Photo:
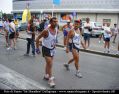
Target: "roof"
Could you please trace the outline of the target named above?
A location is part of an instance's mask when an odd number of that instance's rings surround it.
[[[61,0],[61,1],[60,5],[54,5],[54,12],[74,12],[72,11],[81,12],[85,12],[83,13],[88,12],[95,13],[95,12],[99,13],[102,12],[106,13],[104,12],[111,13],[119,13],[119,0]],[[29,9],[33,12],[39,12],[43,11],[44,12],[51,12],[53,8],[52,0],[28,0],[27,2],[23,0],[14,0],[13,3],[13,12],[16,11],[23,11],[25,8],[28,2],[29,4]]]

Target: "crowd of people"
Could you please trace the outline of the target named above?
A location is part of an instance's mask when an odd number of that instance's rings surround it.
[[[45,18],[40,24],[40,28],[37,28],[38,33],[39,32],[37,37],[35,36],[36,34],[36,28],[33,21],[34,21],[32,17],[31,20],[29,20],[26,32],[27,36],[26,37],[27,42],[26,49],[27,49],[25,54],[23,55],[25,56],[29,56],[30,50],[30,45],[32,49],[32,55],[35,57],[36,54],[42,54],[44,58],[46,63],[45,70],[44,79],[47,80],[50,87],[55,87],[55,85],[56,85],[54,80],[55,78],[53,75],[52,69],[53,65],[53,61],[56,51],[57,36],[59,31],[58,19],[56,17],[52,17],[52,18],[46,20]],[[74,21],[73,25],[69,24],[72,22],[68,21],[67,20],[67,24],[62,27],[62,30],[64,37],[63,41],[65,50],[66,50],[66,52],[67,56],[70,51],[72,54],[69,61],[65,64],[64,63],[64,68],[65,66],[66,70],[70,70],[69,66],[73,61],[76,69],[76,77],[82,78],[82,75],[80,71],[79,56],[80,58],[79,50],[80,52],[80,46],[82,45],[83,48],[86,49],[90,46],[90,33],[92,28],[90,23],[90,19],[88,18],[86,18],[86,23],[84,23],[84,33],[82,37],[82,32],[81,28],[79,28],[81,24],[81,20],[74,20]],[[5,16],[4,19],[5,19],[4,26],[5,37],[7,50],[14,49],[16,49],[16,42],[19,35],[18,22],[16,18],[14,21],[13,21]],[[110,39],[112,36],[112,35],[114,36],[113,43],[115,43],[115,40],[119,31],[116,24],[114,24],[113,32],[111,31],[110,24],[106,24],[108,25],[103,27],[104,31],[104,33],[100,35],[103,36],[104,41],[104,46],[105,52],[108,52],[109,54],[110,48]],[[118,49],[117,53],[119,56],[119,38],[118,41],[118,45],[117,49]],[[42,51],[40,51],[40,42],[42,46]],[[42,42],[38,41],[42,38]]]

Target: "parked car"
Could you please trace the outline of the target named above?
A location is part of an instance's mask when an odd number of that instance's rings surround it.
[[[91,34],[91,36],[98,36],[102,33],[104,33],[103,26],[104,25],[100,22],[90,22],[91,24],[92,29]],[[84,23],[83,21],[82,27],[82,31],[84,31]]]
[[[19,32],[20,31],[28,30],[27,29],[27,23],[25,21],[23,24],[21,20],[18,25]]]

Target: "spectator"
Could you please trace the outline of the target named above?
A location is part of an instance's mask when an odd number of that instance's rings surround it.
[[[104,52],[106,53],[109,53],[110,51],[110,40],[112,33],[110,28],[110,24],[108,23],[107,22],[107,26],[104,27],[104,39],[105,43],[104,44],[104,50],[105,48]]]
[[[86,23],[84,23],[84,42],[86,46],[87,49],[90,45],[90,34],[91,30],[92,26],[91,28],[90,18],[86,18]]]
[[[33,19],[32,18],[29,22],[27,32],[27,50],[26,54],[23,55],[28,56],[29,56],[30,48],[30,44],[32,48],[32,56],[35,56],[35,27],[33,23]]]
[[[19,22],[17,18],[16,17],[14,21],[16,32],[16,41],[19,35],[19,31],[18,26]]]
[[[6,46],[7,48],[9,45],[9,39],[8,35],[9,31],[9,21],[7,17],[6,16],[4,17],[5,21],[3,25],[3,26],[5,33]]]
[[[113,42],[114,44],[118,33],[118,31],[117,24],[114,24],[113,32],[114,34]]]
[[[41,22],[39,25],[39,27],[38,31],[41,32],[44,30],[46,19],[45,19],[42,21]]]
[[[16,47],[16,41],[15,36],[16,38],[16,32],[15,25],[11,19],[9,19],[9,35],[10,43],[10,47],[7,48],[7,50],[9,50],[13,48],[15,51]]]

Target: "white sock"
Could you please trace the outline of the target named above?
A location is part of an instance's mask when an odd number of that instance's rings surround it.
[[[80,71],[81,70],[76,70],[76,73],[79,73]]]
[[[49,78],[49,74],[45,74],[45,77],[48,78]]]

